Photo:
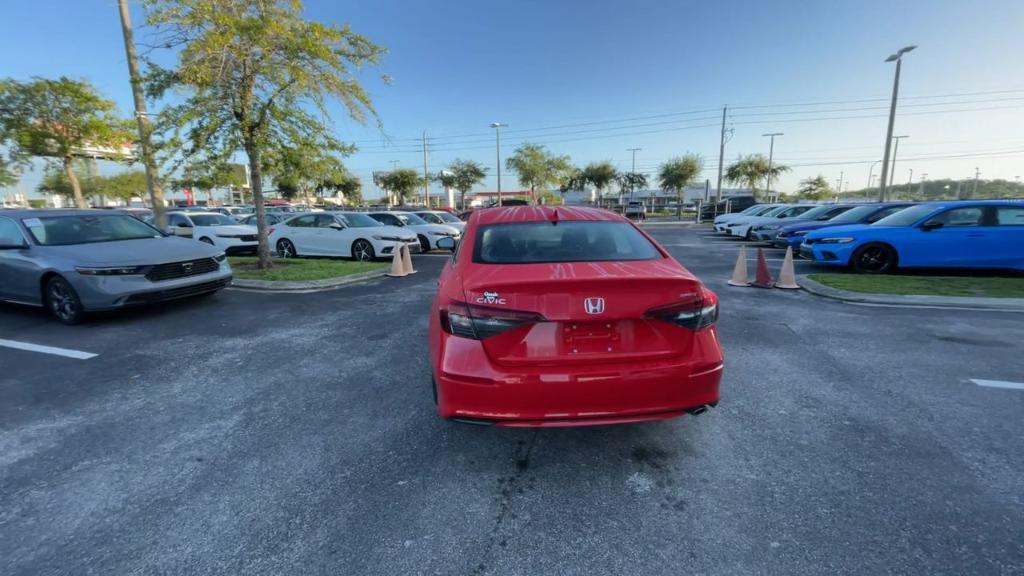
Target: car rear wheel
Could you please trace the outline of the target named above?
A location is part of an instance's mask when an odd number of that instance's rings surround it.
[[[368,241],[361,239],[354,241],[352,248],[352,258],[361,261],[371,261],[376,258],[373,246]]]
[[[422,235],[418,235],[418,237],[421,247],[423,253],[429,252],[431,249],[431,245],[429,240],[426,236]]]
[[[78,324],[85,313],[76,291],[66,280],[56,275],[48,281],[45,290],[45,302],[52,315],[59,321],[68,325]]]
[[[898,257],[897,254],[893,248],[884,244],[868,244],[857,249],[851,258],[850,264],[856,272],[865,273],[873,273],[877,274],[891,272],[896,269]]]
[[[298,256],[297,252],[293,243],[287,239],[281,239],[276,244],[277,255],[281,258],[293,258]]]

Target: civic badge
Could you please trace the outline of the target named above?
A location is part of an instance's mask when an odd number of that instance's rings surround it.
[[[507,303],[506,299],[500,297],[499,293],[491,291],[485,291],[482,297],[478,297],[476,300],[477,303],[482,304],[488,304],[495,305],[493,304],[504,305]]]
[[[605,302],[603,298],[599,297],[591,297],[585,299],[584,303],[585,305],[585,310],[587,314],[595,315],[604,313],[605,307]]]

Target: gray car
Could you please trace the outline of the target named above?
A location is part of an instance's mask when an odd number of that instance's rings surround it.
[[[72,324],[79,322],[85,313],[214,293],[231,284],[232,273],[223,250],[194,240],[167,235],[123,212],[103,210],[15,210],[0,212],[0,300],[46,307],[61,323]]]

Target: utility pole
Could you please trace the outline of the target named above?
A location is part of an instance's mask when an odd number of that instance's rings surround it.
[[[765,190],[771,200],[771,183],[772,173],[773,157],[774,141],[775,137],[783,135],[780,131],[775,133],[762,134],[763,137],[770,137],[770,148],[768,166],[768,171],[766,175],[766,185]]]
[[[911,168],[910,167],[909,172],[907,188],[908,195],[911,191],[912,185],[913,169]]]
[[[884,202],[886,198],[886,191],[889,175],[889,167],[890,147],[892,143],[895,115],[898,95],[902,56],[906,53],[913,50],[917,47],[912,45],[903,48],[888,57],[885,62],[896,62],[896,68],[895,72],[889,117],[882,163],[882,171],[880,189],[880,201]]]
[[[839,194],[842,192],[842,188],[845,175],[845,171],[841,171],[840,176],[838,181],[838,185],[836,189],[836,193]]]
[[[490,125],[490,127],[495,129],[496,139],[496,150],[497,186],[498,206],[503,206],[501,183],[501,166],[500,143],[500,128],[509,126],[499,122],[495,122]]]
[[[424,204],[428,209],[430,208],[429,197],[429,188],[428,165],[428,156],[426,134],[425,129],[422,134],[423,160],[423,166]]]
[[[909,137],[908,135],[902,135],[900,136],[894,136],[893,139],[895,142],[892,155],[892,164],[891,162],[889,181],[887,185],[885,194],[887,198],[889,190],[893,185],[897,155],[900,140]],[[885,174],[883,170],[883,179]]]
[[[149,120],[133,37],[129,10],[127,0],[118,0],[119,11],[133,97],[140,142],[141,154],[145,169],[148,192],[156,226],[162,230],[167,226],[167,221],[163,193],[156,164],[151,138],[152,129]]]
[[[634,198],[634,187],[635,169],[636,151],[642,151],[643,148],[635,147],[626,150],[632,152],[632,163],[631,174],[633,177],[630,181],[630,201],[632,202]]]
[[[920,177],[920,181],[918,193],[924,199],[924,188],[926,179],[928,174],[923,172]]]
[[[715,212],[717,215],[717,207],[719,202],[721,201],[722,193],[721,184],[722,186],[723,168],[725,143],[727,107],[723,106],[720,139],[720,149],[717,180]]]
[[[976,197],[979,178],[980,176],[980,169],[976,167],[975,175],[974,179],[973,188],[971,194],[972,199]]]

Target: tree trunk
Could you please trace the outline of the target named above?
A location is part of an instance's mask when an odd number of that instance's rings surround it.
[[[459,209],[463,211],[467,210],[466,209],[465,204],[465,200],[466,192],[464,191],[460,191],[460,204]]]
[[[82,193],[81,186],[79,180],[74,172],[72,164],[72,156],[67,156],[63,158],[63,168],[72,188],[76,207],[81,209],[88,208],[86,201]]]
[[[247,142],[245,147],[249,162],[251,189],[255,210],[258,233],[258,269],[270,269],[272,265],[267,235],[266,212],[263,198],[261,172],[261,152],[254,142]]]

